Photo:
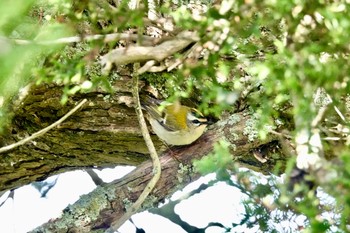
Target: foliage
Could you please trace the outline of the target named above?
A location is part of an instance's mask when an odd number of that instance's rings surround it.
[[[197,31],[200,39],[197,44],[199,51],[190,59],[180,53],[175,56],[183,61],[180,68],[168,73],[142,75],[145,81],[165,87],[163,95],[171,100],[179,98],[189,98],[200,105],[200,109],[206,114],[212,114],[221,119],[223,112],[241,111],[249,106],[260,128],[259,136],[266,135],[266,125],[271,125],[274,130],[284,129],[284,134],[296,142],[295,135],[306,128],[308,132],[319,132],[323,139],[336,138],[337,140],[323,140],[324,158],[340,161],[336,164],[324,165],[326,172],[322,182],[316,174],[309,174],[309,178],[321,186],[323,190],[334,198],[338,216],[330,220],[325,217],[330,205],[322,203],[320,191],[298,182],[293,189],[288,189],[288,184],[278,183],[272,175],[263,184],[254,174],[238,172],[236,182],[232,182],[231,175],[238,170],[231,160],[228,146],[224,141],[215,146],[213,153],[193,164],[200,173],[216,172],[218,179],[241,188],[248,198],[245,203],[246,217],[242,223],[249,227],[257,223],[262,231],[275,232],[272,220],[276,222],[302,215],[307,219],[302,227],[310,232],[347,231],[349,226],[350,200],[350,162],[349,158],[350,72],[348,36],[350,32],[350,4],[346,0],[330,1],[234,1],[224,0],[211,3],[206,1],[190,10],[190,3],[182,2],[177,6],[169,1],[158,9],[166,16],[172,18],[178,30]],[[0,2],[0,82],[1,128],[8,123],[12,100],[20,97],[20,89],[28,84],[51,83],[62,85],[62,103],[66,102],[69,96],[102,87],[112,92],[110,83],[119,77],[120,71],[128,70],[128,66],[117,67],[109,77],[103,75],[97,57],[118,46],[128,46],[128,41],[109,42],[105,44],[102,40],[86,41],[69,45],[30,43],[21,44],[20,40],[39,41],[50,41],[73,35],[102,34],[127,31],[142,35],[147,33],[147,6],[141,5],[138,9],[130,10],[127,1],[121,1],[120,5],[111,6],[107,1],[54,1],[17,1]],[[312,124],[320,113],[321,106],[329,110],[320,118],[328,120]],[[294,165],[293,160],[286,172],[286,181],[292,173]],[[269,207],[264,201],[267,197],[272,200]],[[197,9],[202,14],[194,14]]]
[[[321,128],[323,137],[333,134],[329,128],[339,123],[348,129],[349,124],[340,122],[341,115],[345,115],[348,123],[349,110],[344,100],[349,92],[349,65],[348,60],[349,48],[347,40],[341,32],[350,33],[349,4],[344,1],[329,2],[317,1],[306,2],[300,1],[268,1],[264,3],[250,2],[226,1],[232,3],[230,12],[221,15],[219,6],[211,8],[199,21],[191,19],[197,23],[195,28],[202,33],[201,38],[204,44],[209,42],[217,45],[216,49],[209,50],[204,59],[193,67],[189,67],[187,72],[194,76],[206,101],[214,101],[210,96],[218,97],[215,86],[219,85],[227,90],[244,92],[249,85],[253,86],[253,92],[249,95],[246,103],[253,107],[262,131],[266,125],[272,125],[276,128],[282,127],[289,130],[287,134],[292,135],[302,129]],[[345,143],[338,143],[327,141],[322,142],[328,158],[338,157],[343,153],[347,154],[342,159],[343,166],[328,167],[324,162],[325,176],[318,177],[315,173],[301,179],[323,179],[327,181],[318,181],[327,192],[331,193],[336,200],[343,204],[339,212],[342,218],[327,219],[326,214],[330,206],[322,204],[321,195],[315,195],[317,192],[306,185],[296,183],[293,190],[287,189],[288,184],[277,186],[278,193],[273,200],[278,208],[287,210],[290,215],[304,215],[308,219],[304,226],[309,232],[339,231],[347,231],[348,217],[347,211],[348,207],[343,197],[349,195],[349,190],[346,185],[347,181],[345,167],[350,164],[343,159],[348,157],[349,136],[346,132]],[[273,231],[273,227],[260,225],[272,217],[262,203],[255,203],[254,194],[262,198],[261,185],[253,188],[245,187],[244,190],[251,190],[250,201],[246,206],[247,214],[256,218],[262,231]],[[219,169],[217,157],[222,154],[218,152],[216,156],[206,157],[201,163],[203,171]],[[326,106],[330,109],[324,117],[330,120],[312,127],[313,122],[320,112],[320,106]],[[220,77],[220,66],[230,67],[232,72],[222,86],[218,81]],[[242,82],[235,67],[243,67],[248,74],[246,83]],[[235,54],[235,61],[222,59]],[[210,91],[204,88],[208,78],[210,82]],[[219,44],[215,44],[219,41],[217,34],[226,39]],[[338,113],[331,107],[342,109]],[[263,59],[257,59],[259,54],[263,54]],[[340,183],[334,192],[334,185]],[[214,28],[213,34],[207,31]],[[343,149],[333,150],[335,146]],[[317,95],[320,91],[327,94]],[[333,176],[340,177],[334,181]],[[286,174],[291,175],[292,169]],[[220,29],[213,26],[220,25]]]
[[[214,148],[213,153],[211,153],[199,160],[197,160],[193,161],[193,165],[196,171],[204,175],[211,173],[216,173],[217,180],[223,180],[221,181],[229,180],[230,176],[228,172],[228,169],[233,170],[232,166],[234,166],[233,162],[232,161],[232,157],[229,150],[229,143],[225,142],[226,141],[222,141],[214,145]]]
[[[21,98],[25,93],[25,86],[34,83],[36,79],[34,75],[36,69],[43,69],[44,65],[44,60],[49,54],[56,53],[63,46],[58,44],[42,45],[34,43],[28,43],[24,40],[45,41],[53,40],[70,35],[70,30],[63,25],[46,17],[36,4],[45,4],[46,9],[52,9],[52,14],[56,14],[59,10],[59,0],[54,5],[41,1],[36,2],[30,0],[28,1],[12,1],[9,3],[1,2],[0,7],[4,12],[1,13],[0,26],[1,45],[0,60],[0,90],[1,108],[0,113],[2,116],[0,123],[0,130],[2,131],[4,125],[8,123],[9,118],[8,111],[11,107],[11,101]]]

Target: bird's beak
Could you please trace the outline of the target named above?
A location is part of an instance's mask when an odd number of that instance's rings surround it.
[[[203,118],[204,119],[200,119],[200,123],[202,124],[209,125],[215,124],[214,123],[211,119]]]

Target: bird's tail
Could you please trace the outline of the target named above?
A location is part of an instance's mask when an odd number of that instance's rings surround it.
[[[157,120],[163,119],[162,118],[162,113],[159,109],[159,105],[160,105],[162,101],[151,97],[146,95],[141,95],[140,98],[140,102],[142,109],[143,109],[153,118]]]

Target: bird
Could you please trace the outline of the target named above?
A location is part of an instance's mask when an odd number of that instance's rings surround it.
[[[155,134],[163,141],[167,144],[172,145],[179,146],[192,144],[195,141],[203,134],[206,128],[211,122],[206,119],[201,112],[194,108],[182,105],[177,101],[171,104],[162,106],[162,101],[153,98],[148,96],[143,96],[141,99],[141,105],[144,110],[148,113],[148,120]]]

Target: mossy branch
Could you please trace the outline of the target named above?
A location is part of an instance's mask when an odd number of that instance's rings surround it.
[[[35,133],[28,137],[24,138],[24,139],[17,142],[0,148],[0,153],[3,153],[13,149],[26,143],[38,137],[43,135],[47,132],[60,124],[64,121],[70,116],[74,113],[87,102],[87,99],[84,99],[75,107],[66,114],[61,118],[57,121],[41,130]]]

